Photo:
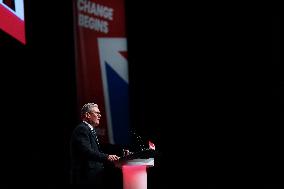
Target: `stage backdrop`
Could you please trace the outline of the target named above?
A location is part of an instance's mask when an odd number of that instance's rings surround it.
[[[98,103],[102,116],[98,133],[103,142],[114,144],[129,144],[129,138],[128,134],[129,126],[129,89],[127,51],[127,46],[125,22],[125,5],[124,0],[74,0],[74,23],[76,56],[77,86],[78,106],[80,107],[87,102],[94,102]]]
[[[24,8],[24,1],[22,0],[0,0],[0,29],[4,31],[12,36],[19,41],[24,44],[26,43],[25,30]]]

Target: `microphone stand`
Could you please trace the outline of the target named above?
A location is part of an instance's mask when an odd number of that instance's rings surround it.
[[[141,136],[137,134],[137,133],[133,127],[131,130],[130,128],[130,132],[133,137],[134,137],[136,145],[138,145],[139,149],[139,151],[143,151],[148,149],[145,145],[143,141]]]

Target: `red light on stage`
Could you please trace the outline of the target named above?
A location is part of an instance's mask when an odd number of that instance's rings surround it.
[[[21,43],[26,44],[25,30],[24,9],[24,1],[22,0],[0,0],[0,29],[4,31],[12,36],[21,42]]]
[[[155,150],[155,146],[154,143],[153,143],[150,141],[148,141],[149,145],[149,149]]]

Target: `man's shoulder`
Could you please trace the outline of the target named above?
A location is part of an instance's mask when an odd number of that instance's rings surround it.
[[[83,122],[81,122],[75,127],[73,132],[84,131],[88,131],[87,125]]]
[[[79,122],[81,123],[78,123],[77,127],[85,127],[86,125],[87,124],[83,122]]]
[[[84,123],[81,123],[77,125],[74,129],[71,136],[71,141],[74,141],[81,140],[81,138],[83,138],[88,137],[90,133],[88,132],[90,132]]]

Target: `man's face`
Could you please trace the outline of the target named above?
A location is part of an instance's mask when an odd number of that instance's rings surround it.
[[[99,121],[101,116],[100,111],[98,107],[93,107],[90,112],[88,112],[89,115],[88,116],[90,124],[95,127],[99,125]]]

